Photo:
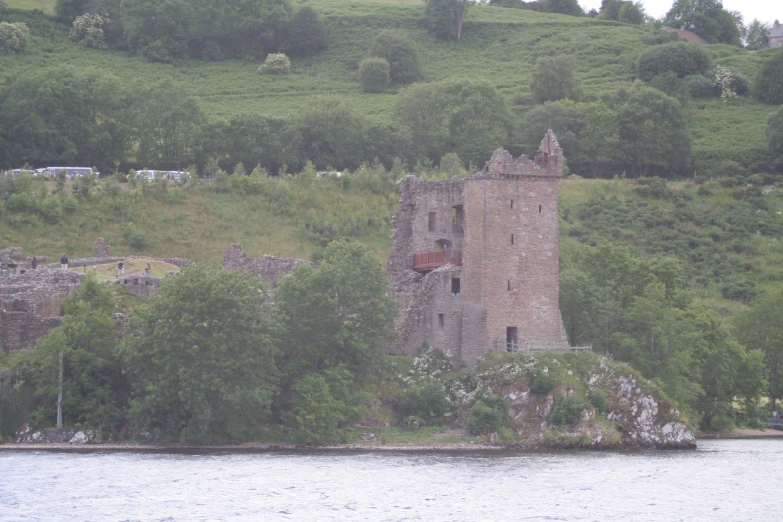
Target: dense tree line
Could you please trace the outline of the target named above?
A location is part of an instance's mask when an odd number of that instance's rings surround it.
[[[116,310],[110,288],[90,278],[65,300],[65,322],[42,339],[36,347],[17,352],[7,361],[0,361],[0,394],[7,394],[6,413],[15,407],[35,426],[51,426],[57,406],[59,355],[63,361],[63,421],[66,425],[90,427],[110,436],[132,427],[134,437],[144,432],[160,439],[188,442],[252,441],[264,426],[283,426],[293,440],[308,442],[338,442],[344,435],[344,429],[361,414],[362,396],[351,392],[377,370],[391,335],[396,306],[386,294],[385,277],[380,263],[359,243],[332,242],[324,251],[317,267],[303,266],[282,281],[275,297],[276,307],[270,308],[262,282],[240,271],[219,271],[205,267],[191,268],[163,282],[160,294],[134,312],[121,336],[111,315]],[[19,392],[30,397],[29,402],[17,401]]]
[[[269,53],[284,49],[294,56],[308,56],[319,52],[326,47],[326,29],[316,13],[307,6],[295,12],[289,0],[228,0],[217,2],[210,0],[58,0],[56,6],[57,17],[68,23],[85,23],[82,19],[85,14],[101,16],[106,27],[102,30],[106,44],[116,49],[125,49],[143,56],[152,61],[169,62],[189,57],[210,60],[220,60],[232,58],[257,59]]]

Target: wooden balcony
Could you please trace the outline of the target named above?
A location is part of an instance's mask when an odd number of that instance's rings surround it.
[[[462,251],[445,250],[441,251],[429,252],[414,254],[413,269],[420,272],[427,272],[432,270],[449,264],[462,266]]]

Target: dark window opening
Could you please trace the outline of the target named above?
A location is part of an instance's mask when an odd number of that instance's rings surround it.
[[[542,206],[543,205],[539,204],[539,213],[543,212],[542,211]]]
[[[451,285],[452,293],[455,295],[459,294],[461,289],[461,285],[460,278],[456,277],[452,277],[451,281]]]
[[[511,234],[511,245],[514,245],[514,234]]]
[[[436,223],[436,213],[434,212],[429,212],[428,219],[428,230],[431,232],[435,231]]]
[[[508,352],[511,352],[519,349],[518,348],[517,327],[507,327],[507,331],[506,348]]]
[[[438,316],[439,326],[442,330],[444,327],[444,315],[443,313],[439,313]]]
[[[511,280],[508,280],[507,285],[507,290],[510,291],[511,291],[512,287],[511,289]]]
[[[452,208],[452,231],[456,233],[460,233],[463,231],[464,211],[462,205],[457,205]]]
[[[514,207],[514,200],[512,199],[510,204],[510,208],[513,209]]]

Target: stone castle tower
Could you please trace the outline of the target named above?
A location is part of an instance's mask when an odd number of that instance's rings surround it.
[[[457,365],[472,365],[489,350],[527,351],[562,350],[569,348],[559,308],[558,182],[563,173],[563,156],[554,133],[550,130],[542,140],[537,156],[532,160],[523,156],[515,160],[506,150],[497,149],[482,171],[466,179],[429,181],[410,176],[401,181],[400,205],[393,218],[394,244],[387,266],[391,292],[402,303],[397,326],[401,340],[395,348],[398,353],[417,355],[423,342],[450,352]]]

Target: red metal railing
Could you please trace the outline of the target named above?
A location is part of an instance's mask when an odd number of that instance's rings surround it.
[[[427,271],[450,264],[462,266],[462,251],[438,251],[436,252],[429,252],[414,254],[413,269],[419,271]]]

